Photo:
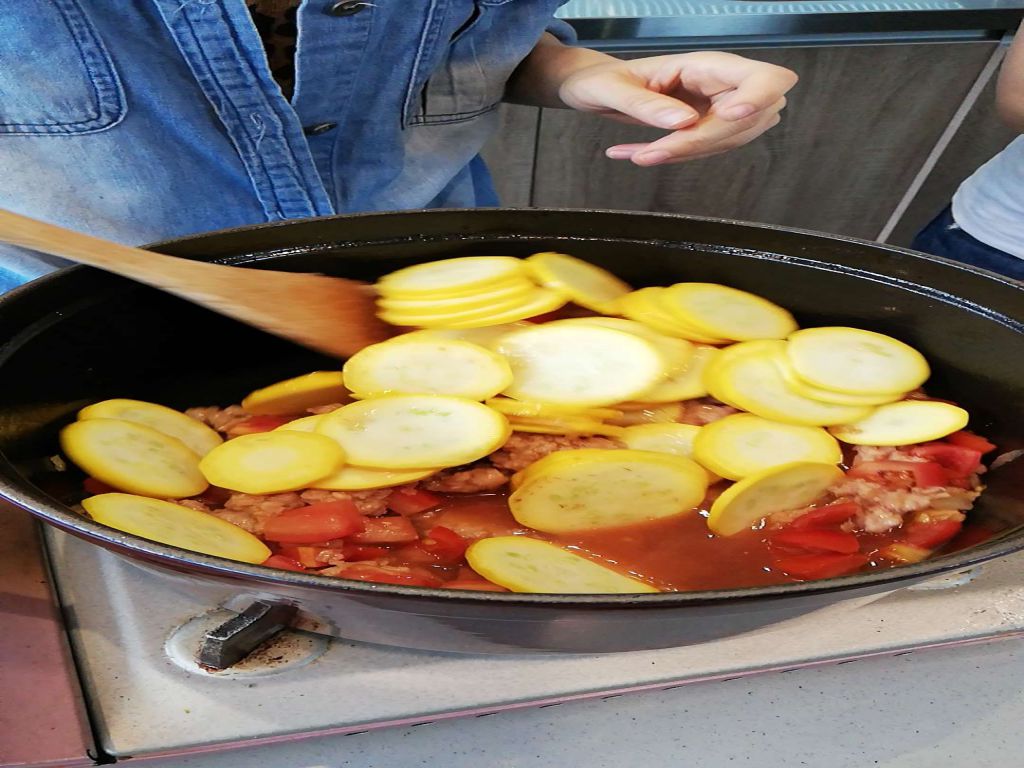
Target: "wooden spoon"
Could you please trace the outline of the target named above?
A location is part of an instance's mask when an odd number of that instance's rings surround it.
[[[376,317],[373,287],[361,282],[319,275],[250,269],[182,259],[119,244],[5,211],[0,209],[0,241],[53,255],[108,271],[168,292],[199,305],[321,352],[345,358],[366,346],[389,338],[388,328]]]

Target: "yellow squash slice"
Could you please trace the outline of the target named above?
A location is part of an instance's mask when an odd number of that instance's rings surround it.
[[[566,416],[583,417],[598,420],[618,417],[623,415],[622,411],[610,408],[575,408],[555,406],[503,397],[488,399],[485,404],[506,415],[537,418],[551,418],[558,419]]]
[[[705,378],[706,371],[721,350],[711,346],[700,345],[693,348],[693,353],[688,362],[682,369],[669,374],[667,378],[642,395],[641,400],[648,402],[673,402],[703,397],[708,394]]]
[[[868,417],[829,429],[834,437],[848,444],[890,446],[905,445],[936,440],[963,429],[968,424],[969,416],[967,411],[950,403],[922,400],[906,400],[877,407]]]
[[[64,428],[60,435],[61,447],[70,460],[90,476],[111,486],[130,493],[159,498],[183,498],[202,493],[208,485],[200,470],[200,457],[177,439],[140,423],[104,418],[93,418],[75,422]]]
[[[88,406],[79,412],[78,419],[83,420],[98,418],[114,419],[133,422],[150,427],[164,434],[178,439],[199,456],[202,456],[224,441],[218,433],[205,424],[179,411],[160,405],[143,401],[127,399],[110,399]]]
[[[618,404],[618,408],[625,412],[619,417],[608,417],[608,422],[615,425],[628,427],[636,425],[672,423],[677,422],[683,417],[685,409],[683,404],[678,402],[660,404],[656,403],[644,403],[631,402]]]
[[[408,470],[398,470],[362,467],[347,465],[334,473],[311,483],[312,488],[327,490],[338,490],[345,491],[384,488],[407,484],[429,477],[439,471],[438,469]]]
[[[503,357],[478,345],[458,340],[420,338],[404,340],[398,339],[369,346],[359,351],[346,362],[343,369],[345,387],[361,398],[390,394],[441,394],[480,400],[492,397],[512,384],[512,371]]]
[[[506,394],[513,398],[551,405],[583,408],[609,405],[634,398],[651,387],[665,376],[663,358],[651,343],[634,335],[608,328],[560,322],[553,322],[505,335],[495,349],[508,360],[512,368],[514,379]]]
[[[455,298],[392,299],[384,298],[378,299],[377,306],[382,310],[402,315],[417,315],[450,314],[478,310],[520,299],[531,293],[535,286],[525,279],[493,290],[482,291],[465,297]]]
[[[702,427],[688,424],[672,423],[649,423],[626,427],[620,438],[628,449],[673,454],[693,459],[693,444]]]
[[[325,414],[316,414],[296,419],[288,422],[274,429],[273,431],[281,431],[316,432],[317,427],[324,417]]]
[[[461,257],[421,263],[392,272],[379,280],[376,286],[379,293],[384,297],[410,299],[459,297],[497,289],[504,285],[528,279],[523,260],[511,257],[484,256],[480,257]]]
[[[819,500],[830,487],[842,480],[844,476],[842,470],[831,464],[797,462],[772,468],[744,478],[724,491],[713,503],[707,521],[710,530],[719,536],[731,536],[757,525],[763,518],[772,513],[803,508]]]
[[[619,426],[606,424],[592,418],[568,416],[557,418],[524,417],[510,416],[509,421],[514,431],[521,432],[545,434],[622,436],[624,428]]]
[[[167,501],[120,493],[106,493],[82,500],[82,506],[95,521],[113,528],[154,541],[192,551],[248,563],[261,563],[271,555],[269,548],[254,535],[235,525],[212,515]]]
[[[681,323],[695,328],[701,333],[709,336],[740,341],[763,339],[783,339],[797,329],[797,324],[788,311],[763,298],[747,292],[719,284],[694,282],[677,284],[667,288],[661,296],[661,307]]]
[[[467,328],[482,327],[520,320],[556,309],[567,302],[567,298],[562,294],[545,289],[530,286],[528,291],[520,296],[473,309],[444,312],[416,313],[402,312],[391,310],[380,310],[378,314],[385,321],[395,325],[428,328]]]
[[[487,538],[476,541],[467,549],[466,558],[472,568],[485,578],[514,592],[527,593],[581,594],[610,594],[651,593],[661,591],[651,585],[625,575],[549,542],[525,536],[516,535]]]
[[[318,371],[282,381],[252,392],[240,404],[249,413],[261,415],[295,415],[304,413],[308,408],[348,401],[348,390],[344,387],[342,373],[338,371]]]
[[[771,420],[808,426],[824,426],[853,422],[866,416],[871,412],[871,407],[830,404],[804,397],[790,390],[773,359],[787,343],[780,341],[754,341],[735,345],[724,352],[706,372],[705,381],[712,396],[737,408]]]
[[[503,415],[480,403],[466,399],[440,395],[394,395],[352,403],[327,415],[318,428],[319,433],[337,441],[345,450],[349,462],[358,466],[387,469],[419,469],[462,465],[484,457],[505,443],[511,432],[507,419]]]
[[[628,318],[647,325],[660,333],[704,344],[727,344],[728,340],[715,337],[702,332],[695,327],[683,322],[676,316],[670,315],[661,305],[664,298],[663,294],[666,289],[662,287],[646,287],[633,292],[621,298],[616,304],[619,313]]]
[[[917,388],[926,381],[930,373],[928,363],[920,352],[904,343],[886,335],[856,328],[838,327],[822,327],[805,329],[792,334],[786,351],[788,359],[797,375],[813,386],[853,395],[890,394],[907,392]]]
[[[393,341],[401,341],[426,338],[439,339],[455,339],[465,341],[489,348],[502,336],[507,333],[534,326],[525,320],[497,325],[462,329],[440,328],[423,329],[409,332],[395,337]]]
[[[692,510],[703,498],[707,490],[708,478],[704,470],[694,462],[683,457],[654,452],[626,450],[579,449],[557,452],[531,464],[525,474],[525,479],[508,501],[513,515],[520,524],[549,533],[562,533],[607,528],[682,514]]]
[[[651,342],[663,357],[666,371],[671,375],[680,372],[686,368],[695,350],[694,345],[684,339],[669,336],[658,332],[640,322],[616,317],[585,317],[562,320],[562,324],[579,324],[606,327],[632,334]]]
[[[524,320],[555,311],[565,305],[568,301],[566,294],[542,288],[536,288],[530,294],[514,307],[491,311],[486,317],[482,317],[472,320],[464,319],[457,322],[446,322],[443,327],[455,329],[467,329],[506,324]]]
[[[609,272],[586,261],[564,254],[552,252],[537,253],[525,259],[527,270],[539,284],[566,294],[576,304],[598,312],[607,313],[613,310],[614,302],[632,290],[630,286]]]
[[[204,457],[200,465],[201,470],[211,484],[232,490],[250,494],[278,493],[308,487],[315,481],[340,469],[345,460],[344,451],[336,442],[322,435],[297,431],[275,431],[245,435],[227,441]]]
[[[839,465],[843,457],[839,443],[821,427],[800,426],[773,421],[750,414],[734,414],[706,425],[701,430],[694,443],[693,456],[700,464],[720,476],[733,480],[738,480],[781,465],[796,462],[810,462]]]
[[[844,405],[869,406],[875,406],[897,401],[903,399],[905,393],[893,393],[870,395],[860,395],[841,393],[816,387],[806,382],[798,376],[790,363],[786,354],[778,354],[773,358],[790,390],[802,396],[823,402]]]

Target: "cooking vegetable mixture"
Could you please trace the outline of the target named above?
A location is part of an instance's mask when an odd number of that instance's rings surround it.
[[[981,491],[982,457],[996,446],[969,430],[966,410],[922,393],[930,368],[920,352],[890,336],[849,327],[799,328],[788,311],[760,297],[723,285],[694,282],[635,290],[595,265],[564,254],[540,253],[525,259],[502,257],[456,258],[411,266],[378,281],[380,317],[397,327],[394,339],[361,350],[338,371],[319,371],[258,389],[235,406],[194,408],[185,413],[137,400],[115,399],[90,405],[60,434],[63,452],[88,475],[82,508],[100,523],[174,546],[269,567],[372,582],[469,590],[565,593],[628,593],[724,588],[824,578],[922,560],[964,534],[965,514]]]

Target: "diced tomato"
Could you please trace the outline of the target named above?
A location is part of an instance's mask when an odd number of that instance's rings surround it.
[[[416,541],[419,537],[415,528],[407,518],[386,516],[365,519],[365,526],[361,531],[348,537],[348,541],[363,544],[390,544]]]
[[[813,509],[790,522],[786,527],[792,529],[822,528],[835,526],[845,522],[861,512],[861,507],[857,502],[848,501],[834,503],[819,508]]]
[[[793,555],[775,560],[775,569],[782,571],[789,575],[802,580],[811,580],[839,576],[855,572],[868,563],[868,556],[861,554],[822,553],[816,554]]]
[[[949,476],[956,478],[966,478],[977,470],[981,461],[982,451],[941,442],[933,442],[914,446],[909,450],[912,454],[924,458],[933,463],[937,463],[947,470]]]
[[[271,431],[293,420],[293,418],[288,416],[266,415],[254,415],[239,423],[231,428],[231,434],[235,435],[250,434]]]
[[[401,566],[376,566],[360,563],[356,563],[345,567],[338,575],[343,578],[382,583],[410,586],[441,587],[442,581],[424,569]]]
[[[853,553],[859,551],[859,543],[855,534],[843,531],[808,528],[809,529],[784,530],[771,537],[770,541],[773,546],[806,550],[813,552],[833,552],[845,554]]]
[[[481,579],[456,579],[444,583],[442,586],[450,589],[495,592],[509,592],[509,590],[491,582]]]
[[[962,529],[962,522],[952,519],[923,522],[912,521],[904,526],[900,540],[908,544],[925,549],[934,549],[951,539]]]
[[[87,477],[83,482],[83,490],[90,495],[98,495],[107,493],[118,492],[118,489],[92,477]]]
[[[274,554],[267,558],[261,565],[292,571],[303,572],[306,570],[300,563],[289,557],[279,554]]]
[[[266,521],[263,537],[271,541],[291,544],[311,544],[322,541],[350,536],[362,530],[365,519],[350,499],[321,503],[284,511]]]
[[[427,532],[426,536],[418,543],[419,547],[437,556],[440,560],[453,563],[460,561],[470,542],[452,530],[443,526],[435,526]]]
[[[963,430],[947,436],[946,440],[950,443],[957,446],[977,451],[984,454],[996,449],[996,445],[983,437],[966,430]]]
[[[371,545],[351,544],[346,543],[342,548],[342,552],[344,560],[351,562],[379,559],[393,554],[393,550],[384,547]]]
[[[433,493],[415,488],[400,488],[391,493],[387,502],[387,506],[391,511],[403,516],[411,516],[437,507],[443,502],[443,498]]]
[[[318,554],[323,551],[324,547],[304,545],[298,545],[294,546],[287,546],[278,548],[278,553],[295,561],[307,568],[318,568],[323,567],[328,564],[316,558]]]
[[[908,461],[878,461],[874,462],[864,462],[856,465],[846,472],[848,478],[863,479],[882,484],[886,484],[887,480],[884,473],[909,473],[915,486],[922,487],[945,486],[948,481],[948,476],[944,467],[940,464],[933,461],[914,462]]]

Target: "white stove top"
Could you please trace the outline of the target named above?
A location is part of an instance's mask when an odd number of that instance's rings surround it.
[[[870,599],[851,601],[752,633],[713,643],[656,651],[584,656],[461,656],[395,649],[290,633],[238,669],[211,675],[198,669],[189,661],[199,635],[226,616],[168,590],[163,582],[117,557],[51,529],[47,539],[99,747],[113,757],[175,755],[361,731],[646,690],[661,690],[698,681],[721,680],[874,656],[889,656],[916,649],[1024,635],[1024,554],[1002,559],[971,573]]]

